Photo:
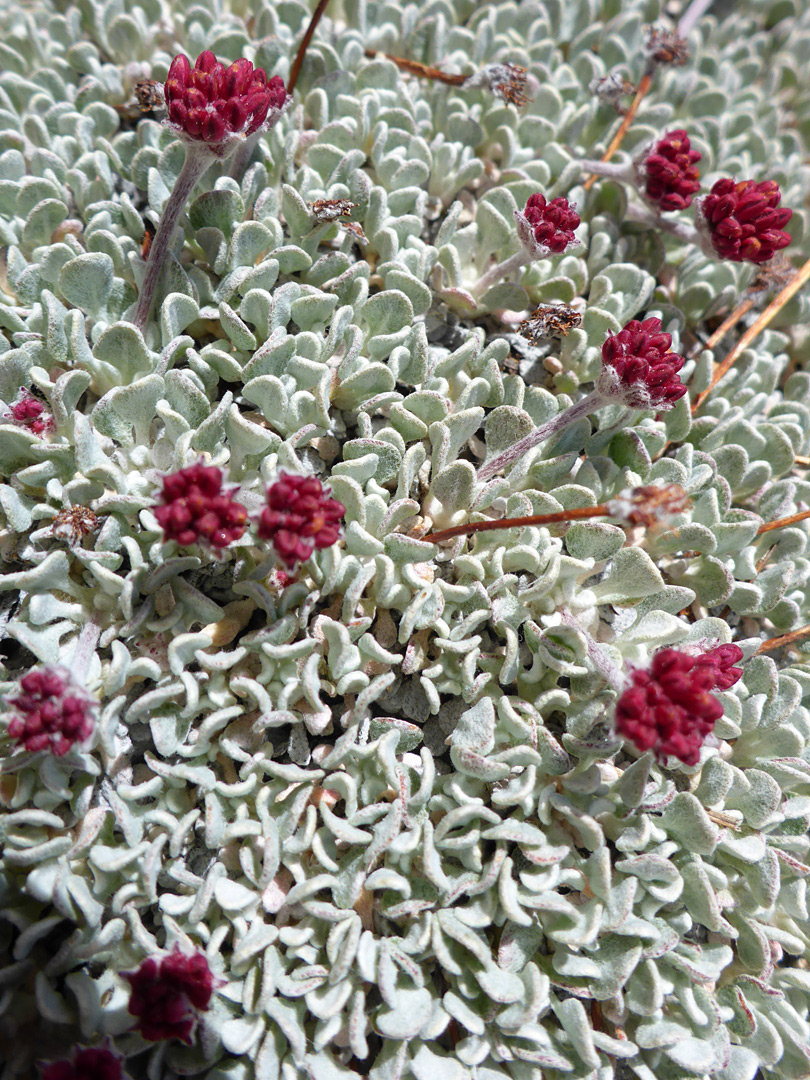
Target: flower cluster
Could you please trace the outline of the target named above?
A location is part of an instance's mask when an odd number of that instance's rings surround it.
[[[289,567],[308,559],[314,550],[329,547],[336,542],[340,534],[339,524],[345,512],[344,505],[332,498],[318,479],[281,473],[277,481],[270,485],[266,494],[267,504],[259,520],[258,533],[261,538],[271,540],[280,559]]]
[[[558,254],[564,252],[570,245],[578,243],[574,233],[579,226],[581,220],[575,209],[566,198],[560,196],[548,202],[543,194],[537,193],[530,196],[523,211],[516,213],[519,233],[524,244],[528,243],[540,248],[546,253]]]
[[[20,679],[18,696],[7,699],[7,704],[16,711],[9,722],[8,734],[31,753],[49,749],[57,756],[64,756],[74,744],[86,741],[93,732],[93,706],[91,700],[82,689],[74,684],[69,671],[58,667],[50,666],[30,671]]]
[[[186,55],[178,54],[172,61],[164,88],[169,121],[183,134],[192,140],[213,143],[222,142],[228,134],[251,135],[263,125],[270,110],[282,108],[288,98],[283,81],[278,75],[268,79],[265,71],[243,58],[227,67],[217,60],[213,52],[206,50],[198,56],[193,68]]]
[[[776,252],[791,244],[791,236],[783,229],[792,216],[792,210],[779,206],[781,195],[778,183],[774,181],[755,182],[751,180],[738,182],[731,177],[717,181],[700,204],[700,218],[719,257],[739,262],[748,261],[757,264],[767,262]]]
[[[689,138],[685,130],[676,130],[667,133],[657,142],[644,161],[646,180],[645,194],[650,201],[654,203],[663,211],[674,211],[688,208],[700,187],[699,175],[696,163],[701,160],[702,155],[691,147]]]
[[[160,960],[148,957],[135,972],[124,973],[123,978],[130,983],[131,991],[128,1012],[138,1019],[137,1028],[145,1039],[152,1041],[175,1038],[190,1045],[197,1011],[207,1011],[214,988],[214,979],[204,955],[198,952],[188,957],[175,947],[174,951]]]
[[[174,540],[181,546],[188,546],[203,538],[216,548],[224,548],[244,534],[247,518],[247,509],[222,490],[223,473],[218,468],[196,464],[163,478],[162,505],[155,508],[154,514],[163,529],[165,541]]]
[[[603,367],[599,382],[599,390],[608,396],[619,398],[627,405],[634,408],[670,409],[688,390],[678,375],[685,361],[683,357],[670,351],[672,336],[662,332],[660,319],[652,317],[643,321],[630,320],[619,333],[608,336],[602,347]]]
[[[11,421],[26,428],[36,435],[44,434],[53,428],[53,420],[46,414],[44,404],[27,392],[11,408],[9,414]]]
[[[742,651],[736,645],[723,645],[697,657],[674,648],[665,648],[654,656],[649,669],[632,671],[630,687],[623,692],[616,706],[615,723],[618,734],[632,741],[641,752],[653,750],[659,762],[672,755],[690,766],[698,763],[703,742],[723,713],[723,706],[711,691],[727,689],[736,683],[743,671],[733,665],[742,659]]]
[[[71,1061],[65,1060],[49,1063],[42,1068],[40,1080],[122,1080],[122,1060],[105,1048],[85,1048],[75,1050]]]

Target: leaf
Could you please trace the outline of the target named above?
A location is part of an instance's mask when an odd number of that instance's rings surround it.
[[[103,311],[112,290],[114,278],[114,269],[112,259],[104,253],[97,252],[81,255],[72,259],[63,266],[59,276],[59,289],[63,297],[71,304],[88,314],[97,315]]]

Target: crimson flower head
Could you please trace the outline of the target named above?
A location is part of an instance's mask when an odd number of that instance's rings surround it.
[[[687,209],[691,204],[693,195],[699,191],[700,185],[698,170],[696,164],[703,157],[698,151],[691,149],[689,138],[685,130],[675,130],[665,134],[655,145],[644,160],[646,179],[645,194],[650,201],[656,204],[661,211],[673,211]]]
[[[715,251],[720,258],[740,262],[747,261],[757,264],[768,262],[776,252],[791,244],[791,236],[783,229],[792,216],[792,210],[779,206],[781,195],[778,183],[774,181],[755,182],[751,180],[738,182],[731,177],[716,181],[707,197],[700,201],[699,222],[708,234]]]
[[[196,464],[163,478],[162,505],[154,509],[155,516],[164,531],[164,541],[175,540],[180,546],[187,546],[206,539],[214,548],[224,548],[244,534],[248,511],[243,505],[233,500],[231,495],[222,491],[223,474],[218,468]]]
[[[64,756],[74,744],[86,741],[92,733],[94,725],[93,702],[83,689],[74,683],[68,669],[55,666],[48,666],[30,671],[19,680],[19,695],[7,699],[5,703],[15,711],[8,724],[8,734],[30,752],[49,750],[56,756]]]
[[[602,347],[602,371],[599,381],[599,389],[608,396],[621,399],[625,405],[635,408],[653,408],[667,410],[688,391],[677,375],[684,363],[684,357],[670,351],[671,335],[661,331],[661,321],[657,318],[650,318],[643,321],[630,320],[619,333],[609,335]]]
[[[204,955],[198,951],[190,956],[184,955],[176,945],[173,952],[159,960],[152,958],[145,960],[135,972],[123,973],[123,978],[130,983],[131,991],[128,1012],[139,1020],[136,1026],[146,1040],[155,1041],[175,1038],[190,1045],[197,1011],[207,1011],[214,988],[214,979]]]
[[[553,253],[558,254],[563,252],[570,246],[578,243],[574,233],[581,220],[571,203],[563,197],[558,197],[548,201],[540,192],[530,196],[524,209],[515,213],[520,238],[522,243],[530,252],[534,258],[541,258]]]
[[[340,523],[346,508],[329,494],[317,478],[282,473],[266,492],[267,506],[261,513],[258,526],[258,535],[263,539],[271,540],[279,558],[290,568],[310,557],[314,550],[328,547],[336,543],[340,535]]]
[[[250,136],[263,126],[272,110],[282,110],[288,97],[282,78],[275,76],[269,79],[263,69],[254,67],[250,61],[241,58],[226,68],[209,49],[198,56],[193,68],[185,55],[179,54],[172,60],[164,90],[169,122],[188,139],[217,145],[232,135]]]
[[[623,692],[616,706],[615,723],[617,733],[633,742],[640,751],[653,750],[659,762],[671,755],[690,766],[698,763],[703,742],[723,713],[722,703],[712,694],[712,690],[726,690],[742,676],[742,670],[733,666],[744,655],[737,645],[724,645],[696,657],[675,648],[666,648],[656,653],[649,668],[632,672],[630,686]]]
[[[26,391],[21,398],[12,406],[8,415],[12,422],[24,427],[38,435],[44,434],[53,428],[53,420],[45,412],[45,408],[42,402]]]
[[[42,1067],[41,1080],[122,1080],[122,1060],[105,1048],[74,1049],[71,1061],[66,1060],[50,1063]]]

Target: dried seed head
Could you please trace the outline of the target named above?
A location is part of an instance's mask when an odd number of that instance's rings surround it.
[[[621,115],[625,115],[628,110],[621,98],[636,93],[636,86],[617,73],[610,73],[602,77],[591,80],[588,87],[589,92],[599,98],[601,102],[612,107]]]
[[[486,87],[496,96],[519,107],[524,106],[533,100],[530,90],[538,85],[536,79],[528,73],[524,67],[511,62],[489,64],[463,82],[464,88]]]
[[[54,537],[65,540],[71,543],[77,543],[85,536],[99,527],[99,520],[97,516],[90,508],[83,506],[74,506],[62,510],[53,518],[52,530]]]
[[[777,292],[789,284],[796,274],[796,269],[789,257],[783,254],[776,254],[768,262],[761,265],[754,279],[749,287],[749,292],[756,293],[764,293]]]
[[[572,308],[559,304],[560,305],[540,306],[526,319],[520,323],[518,329],[520,334],[535,344],[550,337],[567,336],[570,330],[580,325],[582,321],[582,315]]]
[[[670,66],[682,66],[689,60],[690,56],[687,41],[674,31],[648,25],[644,30],[644,52],[651,62],[659,65]]]
[[[640,525],[650,528],[659,524],[666,524],[668,520],[687,510],[692,504],[687,494],[679,484],[667,484],[662,486],[650,485],[625,490],[614,499],[608,501],[606,505],[611,516],[622,519],[633,525]]]
[[[317,221],[321,223],[331,222],[345,216],[350,216],[355,204],[347,199],[320,199],[308,204],[313,217]]]
[[[147,112],[162,109],[165,103],[163,87],[156,81],[150,78],[142,78],[136,82],[133,91],[142,112]]]

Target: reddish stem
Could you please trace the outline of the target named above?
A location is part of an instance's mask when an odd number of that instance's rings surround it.
[[[319,0],[298,50],[295,60],[291,69],[287,87],[287,91],[291,96],[297,83],[300,71],[309,45],[319,22],[328,4],[328,0]]]
[[[372,58],[381,55],[390,60],[403,70],[415,75],[435,80],[451,85],[459,86],[464,84],[470,76],[468,75],[450,74],[416,61],[373,50],[365,49],[365,57]]]
[[[421,539],[429,542],[438,543],[457,536],[480,532],[536,525],[544,525],[602,516],[610,516],[610,511],[605,503],[596,506],[559,511],[545,514],[503,519],[495,519],[466,523],[428,534]]]

